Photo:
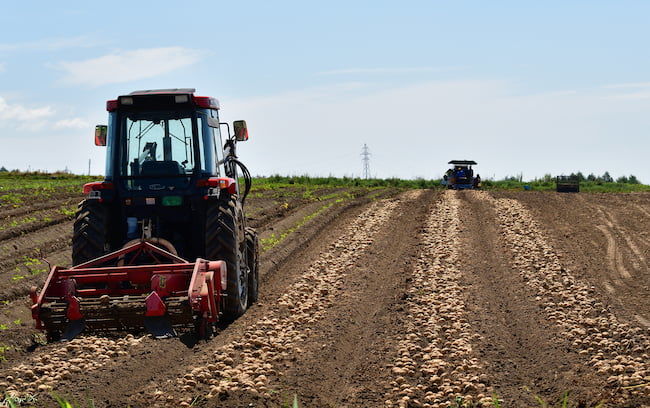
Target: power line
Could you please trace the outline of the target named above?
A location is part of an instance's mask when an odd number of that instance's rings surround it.
[[[370,177],[370,165],[369,167],[370,159],[370,153],[367,145],[364,143],[361,155],[362,156],[363,166],[363,178],[365,179],[369,179]]]

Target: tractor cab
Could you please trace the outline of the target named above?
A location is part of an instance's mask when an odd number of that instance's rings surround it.
[[[167,194],[193,194],[199,180],[223,176],[235,178],[236,168],[228,168],[224,155],[224,145],[221,130],[219,119],[219,102],[213,98],[194,95],[195,89],[168,89],[170,90],[137,91],[106,102],[109,115],[109,126],[97,126],[95,137],[96,145],[107,145],[106,181],[111,181],[120,195],[145,196],[163,196]],[[243,129],[237,140],[247,140],[246,124],[243,120],[234,123],[235,128]],[[234,143],[228,138],[228,145],[234,147]]]
[[[86,184],[83,189],[88,199],[100,200],[108,209],[112,221],[117,223],[110,229],[109,245],[113,250],[130,241],[145,235],[161,238],[169,242],[183,256],[192,258],[203,254],[204,239],[196,234],[204,224],[206,200],[230,196],[243,203],[251,182],[248,171],[236,157],[236,142],[248,140],[248,135],[245,121],[234,121],[235,134],[231,136],[228,124],[219,122],[219,102],[214,98],[195,95],[195,89],[167,89],[161,90],[136,91],[107,102],[106,107],[109,113],[108,126],[97,126],[95,132],[95,145],[107,147],[105,181]],[[245,182],[241,192],[237,180],[241,174]],[[222,138],[222,126],[226,126],[227,134]]]
[[[480,188],[480,176],[475,176],[472,166],[477,164],[477,162],[470,160],[452,160],[448,162],[451,166],[444,175],[442,183],[447,186],[448,189],[454,189],[458,190],[465,189],[475,189]]]

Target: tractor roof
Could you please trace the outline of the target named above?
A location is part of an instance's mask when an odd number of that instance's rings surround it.
[[[196,92],[196,89],[192,88],[172,88],[174,89],[169,89],[147,90],[141,90],[132,92],[127,95],[145,95],[168,94],[192,94]]]
[[[119,96],[116,100],[107,101],[107,111],[112,112],[119,108],[131,111],[140,111],[148,109],[160,109],[172,107],[195,107],[219,110],[220,106],[218,100],[214,98],[203,96],[195,96],[195,88],[174,88],[172,89],[144,90],[135,91],[128,94]]]
[[[448,162],[448,164],[459,165],[477,165],[477,162],[476,162],[472,160],[452,160]]]

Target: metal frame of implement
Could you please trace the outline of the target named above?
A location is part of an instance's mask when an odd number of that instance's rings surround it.
[[[64,339],[72,339],[87,327],[95,331],[123,331],[145,329],[157,337],[167,337],[175,335],[174,328],[195,328],[202,337],[206,334],[206,325],[218,322],[222,296],[227,282],[226,265],[224,261],[210,261],[198,258],[195,262],[189,262],[146,241],[140,242],[68,269],[53,266],[39,294],[34,286],[30,292],[32,316],[36,323],[36,328],[52,333],[61,333]],[[147,259],[149,264],[141,265],[142,259]]]

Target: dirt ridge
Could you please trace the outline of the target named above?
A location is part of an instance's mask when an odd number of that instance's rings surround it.
[[[598,298],[594,288],[575,278],[571,272],[562,265],[559,258],[530,212],[515,199],[494,199],[486,194],[479,194],[481,198],[491,201],[495,207],[503,236],[506,243],[513,253],[512,265],[526,278],[527,284],[538,293],[537,299],[542,305],[549,319],[559,327],[563,336],[572,341],[572,345],[582,355],[588,357],[588,364],[606,379],[608,399],[621,406],[637,406],[641,403],[650,403],[650,390],[648,386],[635,387],[650,381],[650,358],[647,347],[650,342],[650,331],[621,322]]]
[[[214,363],[196,361],[191,372],[178,379],[172,388],[179,387],[185,392],[180,402],[175,395],[165,392],[171,385],[155,385],[151,393],[152,397],[171,406],[189,406],[192,400],[193,390],[201,384],[209,389],[204,398],[210,399],[227,397],[231,393],[241,391],[254,397],[271,398],[269,391],[269,374],[281,368],[275,362],[290,358],[293,353],[299,352],[299,343],[309,335],[311,325],[321,319],[336,298],[345,269],[353,264],[362,251],[372,243],[374,235],[380,226],[388,220],[397,205],[395,200],[381,200],[373,203],[356,218],[342,233],[338,239],[309,266],[298,281],[291,285],[275,304],[271,305],[264,317],[249,326],[241,338],[216,349],[208,360]]]
[[[439,202],[431,211],[424,227],[420,233],[422,248],[416,264],[408,294],[404,301],[407,314],[405,321],[405,335],[399,340],[398,347],[399,356],[392,366],[391,390],[386,394],[385,407],[398,407],[420,406],[425,407],[447,407],[458,397],[465,403],[490,404],[490,395],[480,358],[473,349],[473,344],[479,336],[472,328],[465,314],[466,306],[462,288],[459,282],[461,273],[459,245],[461,226],[459,207],[460,203],[454,191],[446,191]]]

